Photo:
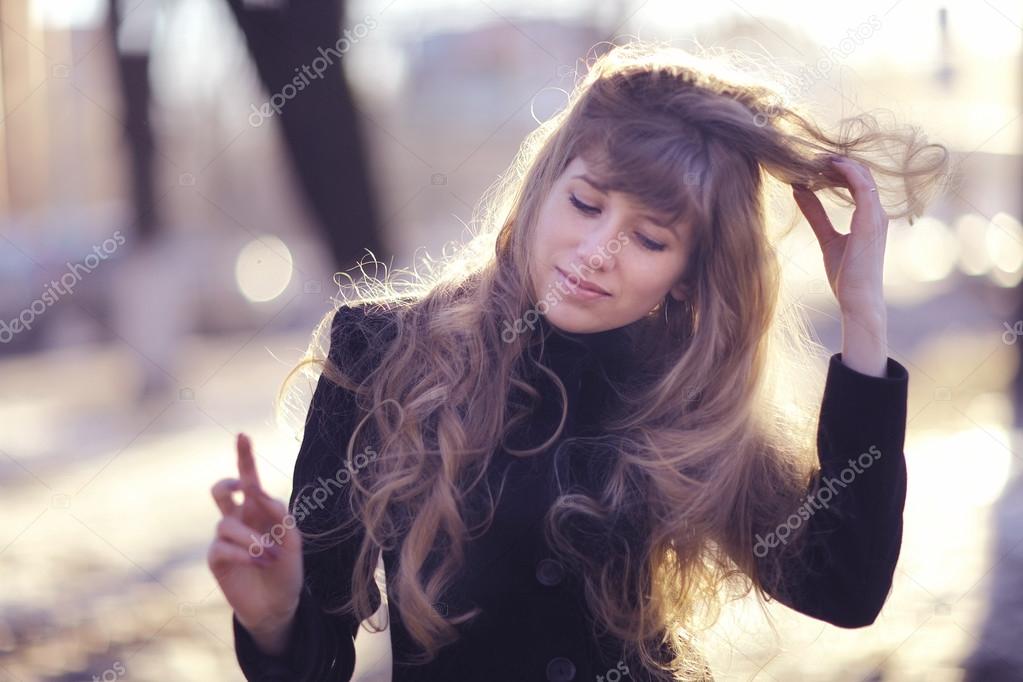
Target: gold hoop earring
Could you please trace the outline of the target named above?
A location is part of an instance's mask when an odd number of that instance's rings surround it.
[[[680,334],[672,330],[668,315],[669,304],[667,299],[661,304],[664,311],[665,328],[672,337],[677,340],[682,340],[684,337],[684,333]],[[687,299],[679,304],[685,308],[687,316],[692,320],[692,303]]]

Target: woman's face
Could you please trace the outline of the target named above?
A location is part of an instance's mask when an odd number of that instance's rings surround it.
[[[532,267],[535,277],[534,301],[547,303],[546,317],[553,326],[570,333],[594,333],[625,326],[647,315],[669,293],[679,301],[686,297],[685,289],[679,282],[685,267],[687,245],[683,237],[685,230],[658,225],[642,206],[634,205],[628,196],[617,192],[605,192],[589,182],[597,182],[581,157],[575,157],[557,181],[541,208],[531,250]],[[583,280],[607,292],[596,294],[580,290]]]

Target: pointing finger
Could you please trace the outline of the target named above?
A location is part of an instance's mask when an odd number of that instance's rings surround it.
[[[247,494],[258,495],[261,489],[260,483],[252,451],[251,442],[247,435],[239,433],[237,438],[238,468],[242,486]]]

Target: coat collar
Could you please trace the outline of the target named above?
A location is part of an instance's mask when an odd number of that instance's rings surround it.
[[[608,377],[620,378],[622,370],[630,368],[633,363],[627,326],[593,333],[566,332],[551,324],[545,316],[541,316],[531,342],[530,349],[540,362],[559,374],[571,374],[574,378],[577,374],[604,371]]]
[[[566,390],[568,414],[564,437],[599,429],[600,418],[607,405],[615,386],[623,382],[636,365],[629,339],[628,326],[594,333],[575,333],[563,331],[549,323],[545,317],[541,317],[529,344],[528,353],[534,363],[542,365],[558,376]],[[531,426],[534,434],[551,434],[556,427],[561,413],[560,392],[547,374],[534,367],[530,371],[531,383],[541,395],[542,405]]]
[[[542,520],[561,487],[590,477],[588,456],[601,454],[584,443],[587,437],[600,435],[601,417],[613,392],[608,382],[621,380],[633,365],[626,327],[588,334],[568,333],[553,327],[542,316],[527,347],[532,359],[555,373],[565,386],[568,412],[563,432],[548,451],[522,457],[510,454],[506,448],[500,448],[492,461],[489,476],[493,494],[498,501],[491,528],[467,547],[472,567],[477,570],[505,556],[525,534],[541,532]],[[507,444],[518,450],[537,447],[553,434],[561,417],[561,393],[547,374],[534,367],[530,374],[530,383],[540,395],[540,404],[527,421],[508,437]],[[565,441],[583,439],[573,444]]]

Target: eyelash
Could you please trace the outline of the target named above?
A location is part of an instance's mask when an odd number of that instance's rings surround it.
[[[583,203],[576,198],[574,194],[570,194],[570,201],[582,214],[590,216],[599,213],[599,209]],[[663,251],[667,246],[654,241],[638,233],[636,235],[645,248],[651,251]]]

